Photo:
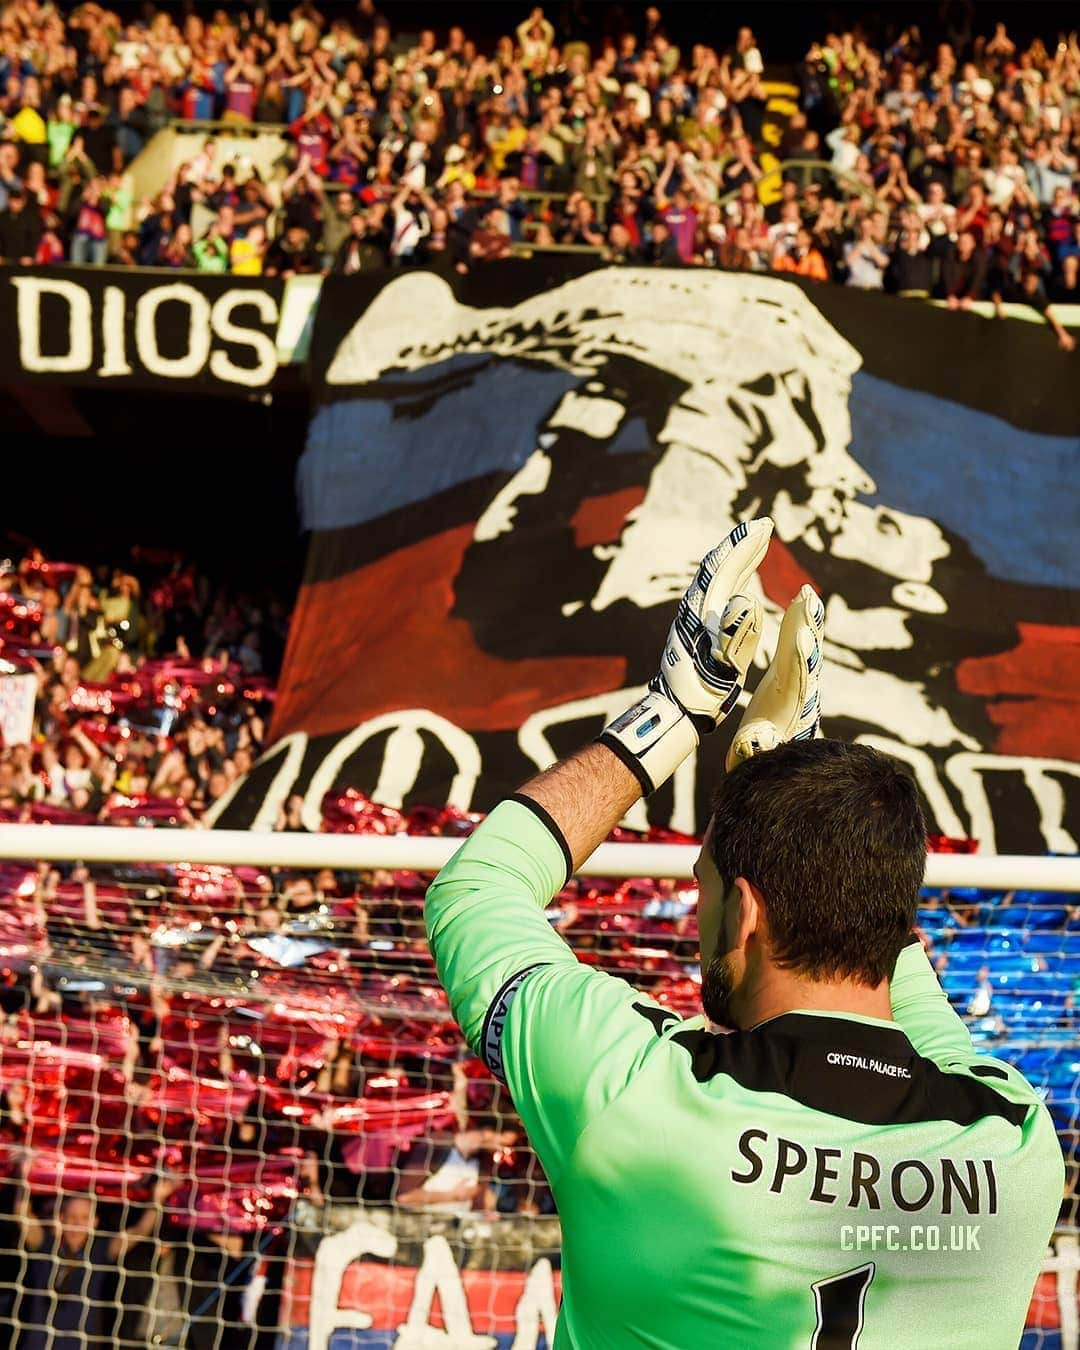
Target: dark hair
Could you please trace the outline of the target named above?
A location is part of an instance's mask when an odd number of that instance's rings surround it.
[[[714,798],[711,854],[725,888],[741,875],[762,892],[776,963],[814,980],[849,978],[874,986],[891,975],[897,957],[912,929],[925,864],[926,828],[915,784],[897,761],[869,747],[833,740],[792,742],[744,762],[724,779]]]

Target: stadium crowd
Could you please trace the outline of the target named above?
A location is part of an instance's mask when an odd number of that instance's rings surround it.
[[[36,549],[17,562],[0,562],[0,669],[7,680],[32,680],[34,741],[0,747],[0,819],[132,822],[143,820],[191,824],[250,767],[262,747],[272,687],[284,650],[288,613],[279,598],[214,591],[193,566],[176,557],[134,559],[124,570],[45,560]]]
[[[367,0],[347,18],[327,19],[309,2],[276,20],[267,5],[182,19],[147,6],[136,19],[87,2],[67,12],[42,0],[15,0],[0,19],[0,258],[9,262],[108,262],[273,275],[418,264],[458,269],[505,257],[517,243],[602,249],[615,262],[701,265],[786,273],[912,295],[936,295],[963,309],[978,299],[1017,300],[1046,312],[1063,347],[1073,343],[1047,304],[1077,300],[1080,260],[1077,173],[1080,144],[1080,48],[1075,33],[1019,50],[1003,26],[978,36],[964,20],[936,43],[912,27],[889,32],[877,47],[860,31],[824,34],[799,65],[800,110],[769,125],[764,56],[750,27],[740,28],[731,49],[675,46],[656,7],[647,8],[640,28],[590,42],[557,30],[540,6],[484,53],[460,27],[403,35]],[[132,202],[124,171],[155,131],[174,118],[285,126],[290,148],[279,171],[264,178],[249,164],[219,161],[212,136],[154,199]]]

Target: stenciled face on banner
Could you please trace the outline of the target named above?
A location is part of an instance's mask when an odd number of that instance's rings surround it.
[[[591,736],[633,699],[652,674],[672,610],[702,556],[737,520],[768,513],[776,522],[775,541],[757,582],[768,619],[758,665],[771,653],[784,605],[807,579],[827,598],[827,675],[822,700],[826,733],[863,739],[900,756],[916,772],[938,832],[980,838],[984,848],[1075,849],[1075,678],[1051,670],[1077,642],[1061,617],[1075,612],[1076,583],[1046,540],[1027,549],[1029,505],[1056,480],[1077,440],[1015,430],[996,417],[864,373],[859,349],[800,288],[774,278],[693,271],[600,269],[511,302],[480,304],[433,273],[396,278],[337,329],[326,352],[325,383],[298,478],[302,517],[313,538],[273,726],[280,743],[220,813],[219,823],[263,823],[287,792],[302,792],[313,828],[326,790],[350,784],[391,804],[424,800],[485,809],[530,773]],[[627,823],[700,831],[725,747],[723,732]],[[1009,468],[959,502],[957,487],[998,435],[1008,440]],[[1020,526],[999,534],[978,501],[988,495]]]

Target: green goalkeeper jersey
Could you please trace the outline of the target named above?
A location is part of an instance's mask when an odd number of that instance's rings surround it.
[[[555,1342],[557,1350],[639,1346],[659,1350],[848,1350],[1015,1350],[1062,1193],[1063,1162],[1050,1116],[1028,1083],[1009,1065],[977,1054],[918,943],[903,949],[890,986],[895,1021],[794,1010],[745,1032],[711,1033],[701,1017],[684,1021],[618,979],[581,965],[544,917],[544,907],[565,882],[570,864],[565,843],[543,809],[519,797],[502,803],[442,871],[426,897],[426,923],[439,973],[466,1039],[508,1087],[557,1198],[563,1233],[563,1300]]]

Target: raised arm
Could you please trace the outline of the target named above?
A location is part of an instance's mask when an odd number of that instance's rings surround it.
[[[1076,340],[1061,323],[1052,306],[1048,304],[1044,312],[1044,317],[1054,333],[1060,347],[1067,352],[1073,352],[1076,347]]]
[[[95,770],[102,757],[102,753],[98,746],[91,740],[79,726],[75,725],[71,731],[71,737],[78,745],[86,756],[91,770]]]
[[[1038,1093],[1013,1064],[978,1051],[973,1043],[967,1026],[950,1004],[920,941],[914,939],[900,951],[889,986],[892,1016],[919,1054],[947,1072],[969,1075],[1013,1102],[1037,1109],[1031,1118],[1031,1127],[1044,1131],[1050,1141],[1054,1140],[1054,1129],[1045,1108],[1040,1106]],[[1060,1156],[1052,1142],[1048,1146],[1051,1156],[1059,1160]]]
[[[539,965],[576,961],[571,951],[550,926],[541,911],[641,794],[658,788],[698,745],[700,736],[715,729],[735,706],[762,627],[760,605],[743,594],[770,541],[771,520],[740,524],[703,561],[677,609],[658,672],[645,695],[605,730],[599,741],[526,783],[516,798],[501,804],[450,862],[427,893],[425,917],[430,945],[453,1011],[470,1045],[492,1062],[491,1046],[483,1045],[490,1012],[511,984]]]
[[[20,1160],[15,1207],[15,1218],[21,1230],[23,1245],[28,1251],[39,1251],[45,1242],[45,1227],[33,1212],[27,1175],[30,1161],[28,1153]]]
[[[97,901],[96,885],[88,870],[83,869],[84,874],[81,878],[83,890],[84,920],[87,927],[92,930],[100,930],[103,926]]]
[[[137,1242],[150,1238],[153,1234],[163,1213],[165,1204],[181,1183],[176,1177],[161,1178],[155,1185],[150,1202],[136,1223],[130,1227],[114,1235],[109,1244],[109,1255],[113,1261],[118,1260],[130,1246]]]
[[[425,919],[429,943],[454,1015],[468,1044],[491,1066],[491,1056],[482,1045],[489,1010],[511,983],[537,967],[560,962],[576,963],[573,952],[552,930],[542,910],[566,882],[572,867],[559,829],[537,802],[521,797],[501,803],[440,873],[426,896]],[[608,751],[593,747],[605,762],[613,759]]]
[[[663,169],[658,178],[655,187],[655,193],[659,206],[664,206],[668,200],[668,188],[677,160],[677,146],[670,141],[665,144],[665,160]]]
[[[971,1038],[966,1025],[950,1004],[919,940],[914,938],[900,952],[890,984],[890,1000],[894,1018],[905,1033],[918,1053],[936,1061],[974,1053]]]
[[[642,794],[642,786],[637,775],[606,745],[598,742],[586,746],[525,784],[520,795],[539,806],[558,828],[570,860],[568,875],[577,870],[604,840]]]

